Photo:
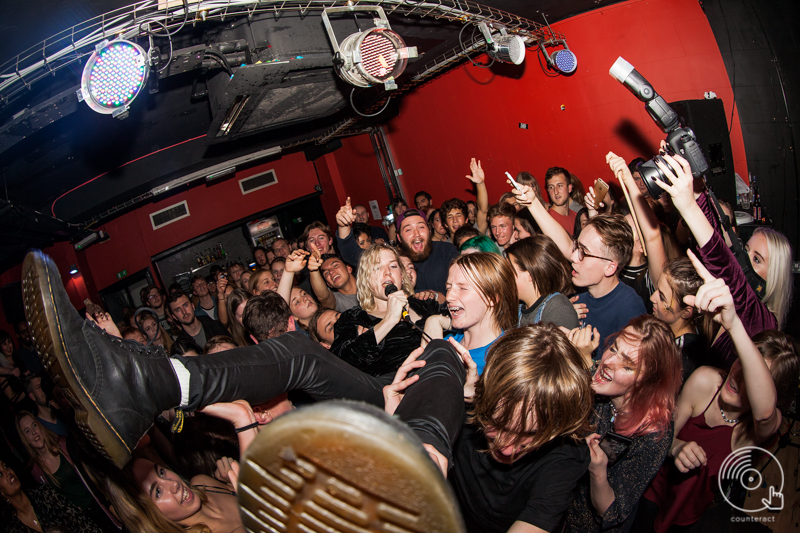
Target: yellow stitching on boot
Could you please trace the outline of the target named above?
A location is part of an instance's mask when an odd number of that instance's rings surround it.
[[[176,416],[171,427],[171,431],[174,435],[174,433],[179,433],[182,431],[184,423],[184,412],[180,409],[176,409]]]
[[[97,412],[102,418],[124,446],[131,454],[131,449],[102,412],[87,391],[81,380],[79,380],[72,369],[74,368],[71,362],[69,354],[67,353],[66,346],[57,312],[55,312],[55,304],[53,294],[52,286],[50,283],[50,276],[47,274],[48,291],[53,306],[55,321],[57,326],[59,338],[64,349],[64,354],[69,364],[70,370],[74,377],[76,382],[79,384],[85,395],[94,407]],[[42,262],[46,270],[48,269],[43,260]],[[55,351],[55,346],[52,347]]]

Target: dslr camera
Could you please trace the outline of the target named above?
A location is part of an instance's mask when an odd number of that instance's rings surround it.
[[[625,86],[633,94],[644,103],[648,113],[667,135],[666,142],[669,148],[668,153],[673,154],[678,154],[688,161],[694,177],[702,177],[707,171],[709,166],[696,140],[694,133],[690,128],[681,126],[680,119],[677,114],[662,97],[656,93],[651,84],[629,63],[620,56],[609,71],[610,75]],[[651,196],[655,199],[659,199],[663,190],[654,182],[661,181],[671,185],[670,176],[659,168],[655,162],[660,161],[668,167],[672,168],[670,164],[659,155],[654,158],[636,166]]]

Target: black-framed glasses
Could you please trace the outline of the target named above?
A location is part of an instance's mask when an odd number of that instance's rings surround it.
[[[578,240],[573,240],[573,252],[578,251],[578,259],[581,263],[586,257],[590,257],[608,261],[612,262],[615,260],[607,258],[591,254],[585,252],[583,248],[577,241]]]

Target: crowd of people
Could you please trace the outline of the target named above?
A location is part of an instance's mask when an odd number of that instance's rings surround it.
[[[3,439],[0,460],[0,519],[7,531],[96,530],[227,532],[245,530],[236,500],[239,459],[264,425],[302,405],[340,398],[364,401],[400,418],[417,437],[456,497],[467,531],[527,533],[541,531],[682,531],[698,523],[719,494],[717,478],[725,457],[744,446],[774,447],[800,380],[798,346],[783,331],[792,299],[791,248],[785,236],[766,226],[756,230],[737,259],[714,203],[685,160],[662,151],[661,169],[670,177],[659,199],[650,198],[634,163],[608,153],[610,190],[602,200],[564,167],[550,167],[544,175],[543,188],[531,173],[519,172],[504,195],[491,205],[480,160],[471,159],[467,177],[475,186],[475,201],[452,198],[439,204],[424,190],[415,195],[413,208],[399,198],[392,203],[393,222],[371,227],[367,208],[345,201],[331,225],[315,220],[295,241],[282,238],[253,251],[254,270],[237,263],[191,280],[191,292],[151,285],[141,289],[139,308],[127,310],[118,322],[101,309],[87,308],[85,322],[55,295],[39,335],[50,333],[55,355],[37,354],[27,321],[16,326],[16,340],[0,330],[0,384],[3,388]],[[47,272],[48,258],[38,255],[25,268]],[[87,353],[93,364],[62,358],[61,353]],[[73,409],[90,421],[75,426]],[[75,393],[75,375],[89,393]],[[46,358],[59,357],[59,365],[41,365]],[[107,458],[122,468],[98,467]],[[54,320],[67,335],[54,336]],[[85,435],[102,453],[83,445]]]

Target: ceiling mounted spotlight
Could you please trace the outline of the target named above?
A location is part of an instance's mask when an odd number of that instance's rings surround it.
[[[519,65],[525,60],[525,41],[520,35],[508,35],[504,27],[499,27],[499,33],[492,34],[486,23],[482,22],[478,26],[487,43],[487,54],[494,60]]]
[[[148,56],[142,47],[135,43],[124,40],[116,40],[110,42],[106,41],[98,45],[84,67],[78,98],[86,102],[89,107],[98,113],[109,114],[116,118],[126,118],[131,103],[146,85],[150,67]]]
[[[76,275],[79,271],[76,265],[77,264],[72,264],[69,269],[69,274],[72,275]]]
[[[577,58],[574,53],[569,50],[565,40],[552,40],[545,43],[541,43],[540,47],[546,58],[548,65],[555,70],[564,74],[571,74],[577,70]],[[544,44],[550,45],[559,44],[564,45],[564,49],[557,50],[551,55],[548,54]]]
[[[397,88],[396,80],[405,70],[408,58],[417,58],[417,47],[407,47],[400,35],[392,30],[382,8],[378,6],[343,6],[324,9],[322,14],[323,22],[334,50],[334,68],[340,78],[346,82],[359,87],[368,87],[375,84],[384,84],[385,90],[392,90]],[[328,17],[328,13],[354,12],[358,11],[378,12],[379,18],[374,19],[375,27],[367,30],[352,34],[339,43],[332,28]]]

